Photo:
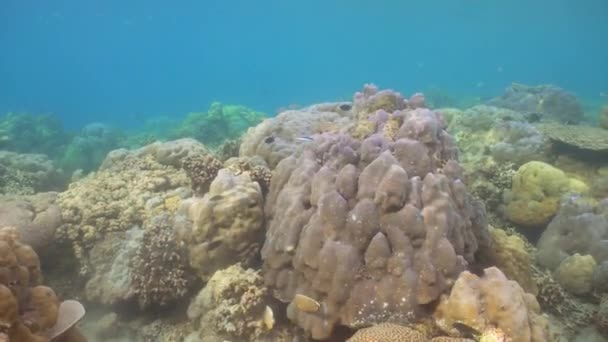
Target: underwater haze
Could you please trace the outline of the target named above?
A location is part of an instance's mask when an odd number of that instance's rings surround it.
[[[451,93],[484,96],[496,95],[513,81],[530,84],[553,83],[591,100],[608,90],[608,2],[604,0],[543,0],[529,1],[465,0],[397,1],[327,0],[289,1],[268,0],[145,1],[73,1],[2,0],[0,8],[0,112],[56,113],[67,127],[77,128],[92,121],[102,121],[124,127],[136,125],[146,118],[161,115],[179,117],[190,111],[206,109],[211,102],[237,103],[269,113],[290,105],[304,105],[327,100],[350,99],[352,92],[367,82],[409,93],[435,87]]]

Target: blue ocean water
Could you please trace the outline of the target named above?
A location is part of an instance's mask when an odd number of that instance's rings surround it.
[[[277,108],[295,104],[303,105],[326,100],[347,99],[367,81],[408,93],[433,87],[456,94],[496,95],[512,81],[532,84],[553,83],[592,100],[608,90],[608,0],[468,0],[384,1],[334,0],[282,1],[276,0],[130,1],[56,0],[1,0],[0,9],[0,111],[53,112],[60,116],[68,127],[79,127],[91,121],[102,121],[125,127],[137,125],[147,117],[162,115],[179,118],[189,111],[205,110],[212,101],[243,104],[272,114]]]

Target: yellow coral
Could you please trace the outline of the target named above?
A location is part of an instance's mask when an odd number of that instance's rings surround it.
[[[557,268],[554,275],[557,281],[567,290],[575,294],[583,295],[591,291],[592,287],[592,277],[597,264],[594,258],[590,255],[581,255],[577,253],[564,259]]]
[[[165,209],[172,213],[176,212],[182,200],[182,198],[178,196],[172,196],[165,198],[164,203],[164,205]]]
[[[556,213],[558,209],[561,196],[570,193],[587,194],[589,190],[588,186],[583,182],[573,178],[569,178],[563,171],[543,162],[533,161],[521,166],[513,178],[511,190],[505,194],[505,213],[508,219],[516,223],[524,226],[535,227],[546,225]]]
[[[492,240],[492,245],[483,257],[491,264],[502,270],[509,279],[517,281],[526,292],[537,295],[538,291],[537,285],[533,278],[532,268],[533,260],[533,256],[527,251],[525,241],[520,237],[516,235],[509,235],[504,230],[491,227],[489,229]]]

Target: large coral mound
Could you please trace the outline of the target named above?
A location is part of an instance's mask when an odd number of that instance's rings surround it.
[[[181,199],[190,196],[190,180],[181,167],[181,161],[190,156],[209,153],[203,145],[191,139],[183,139],[165,143],[155,143],[134,151],[120,150],[112,151],[106,158],[100,170],[70,185],[69,189],[58,196],[64,222],[58,231],[58,236],[72,245],[76,256],[82,267],[82,273],[86,274],[89,270],[87,264],[87,254],[92,247],[107,234],[113,232],[123,232],[136,226],[140,227],[149,219],[160,213],[167,212],[175,212]]]
[[[78,335],[72,327],[82,316],[84,312],[80,304],[74,301],[69,301],[61,303],[52,289],[42,285],[42,275],[38,256],[31,246],[21,242],[19,232],[16,228],[10,227],[0,228],[0,341],[29,342],[45,342],[60,335]],[[84,341],[80,339],[72,339],[73,342]]]
[[[438,113],[422,108],[399,112],[399,125],[393,141],[375,133],[362,141],[338,134],[324,134],[315,137],[314,143],[299,156],[290,156],[280,162],[275,170],[266,206],[268,228],[262,253],[265,282],[273,287],[275,297],[289,303],[287,316],[317,339],[328,337],[336,325],[359,327],[389,320],[411,321],[423,316],[427,306],[448,290],[458,276],[474,258],[480,242],[486,243],[487,233],[482,206],[472,201],[463,184],[452,138],[444,131],[444,122]],[[302,297],[310,299],[303,304]]]
[[[492,327],[500,328],[512,341],[525,342],[544,342],[549,340],[548,321],[540,314],[540,307],[534,296],[525,292],[515,281],[509,280],[496,266],[484,270],[481,277],[466,271],[461,274],[451,290],[451,294],[442,299],[434,314],[438,325],[449,334],[456,331],[454,324],[463,324],[481,333]]]
[[[564,172],[548,164],[536,161],[532,161],[521,166],[513,177],[512,186],[511,190],[506,192],[504,196],[505,204],[505,215],[511,221],[524,226],[533,227],[543,226],[547,224],[558,211],[561,196],[571,193],[583,194],[588,192],[588,186],[583,182],[573,178],[569,178]]]

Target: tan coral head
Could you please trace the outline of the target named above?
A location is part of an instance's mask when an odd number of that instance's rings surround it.
[[[84,306],[79,302],[75,300],[67,300],[60,303],[58,318],[56,324],[46,333],[50,340],[52,340],[60,336],[67,331],[76,325],[84,316],[86,312]]]

